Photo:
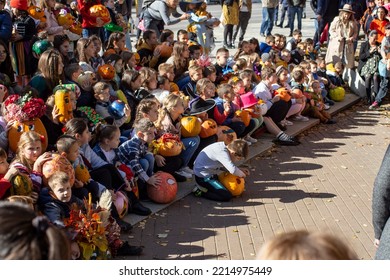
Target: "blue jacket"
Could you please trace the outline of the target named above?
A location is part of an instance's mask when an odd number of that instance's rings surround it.
[[[4,41],[5,42],[9,40],[11,38],[13,25],[12,22],[11,16],[10,15],[7,11],[3,10],[1,10],[0,13],[0,39]]]

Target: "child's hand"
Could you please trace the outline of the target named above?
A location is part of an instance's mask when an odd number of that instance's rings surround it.
[[[13,166],[12,165],[4,176],[4,179],[8,181],[11,181],[13,177],[14,177],[19,174],[19,173],[18,169]]]
[[[280,96],[279,95],[275,95],[272,99],[273,104],[274,103],[279,101],[280,100]]]
[[[96,24],[97,26],[95,27],[102,27],[104,25],[104,21],[99,17],[97,17],[96,20]]]
[[[165,166],[166,162],[165,164],[165,159],[164,157],[160,155],[156,155],[155,158],[156,163],[158,167],[162,167]]]
[[[45,153],[38,157],[34,164],[33,171],[35,171],[41,173],[42,173],[42,167],[44,163],[52,159],[52,154],[48,152],[45,152]]]
[[[12,120],[8,122],[6,126],[6,131],[9,132],[9,131],[15,123],[17,121],[14,120]]]
[[[53,123],[59,124],[60,123],[58,119],[60,116],[61,115],[58,107],[56,106],[58,105],[54,105],[52,112]]]
[[[310,104],[311,106],[315,106],[315,103],[313,99],[311,101],[310,99]]]
[[[223,107],[224,105],[224,111],[227,113],[229,113],[231,109],[231,107],[230,103],[226,103],[228,102],[224,103]]]
[[[250,175],[250,173],[249,169],[245,168],[240,168],[240,170],[246,175],[242,178],[244,178],[249,175]]]
[[[161,184],[161,179],[155,175],[154,175],[152,176],[151,176],[147,182],[148,184],[153,186],[156,187]]]
[[[131,113],[131,109],[127,103],[124,108],[124,113],[126,118],[128,118],[129,117]]]
[[[124,182],[126,185],[127,186],[123,189],[126,191],[132,191],[131,183],[129,182],[127,178],[124,178]]]
[[[74,187],[77,188],[82,188],[84,185],[84,183],[77,179],[75,179]]]

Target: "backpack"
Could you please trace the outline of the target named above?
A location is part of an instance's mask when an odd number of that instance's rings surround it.
[[[143,0],[142,6],[142,10],[143,10],[149,7],[153,2],[158,1],[156,0]]]

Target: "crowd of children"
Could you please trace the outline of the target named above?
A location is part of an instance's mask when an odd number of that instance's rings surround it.
[[[285,36],[278,34],[270,35],[260,44],[256,38],[241,41],[236,55],[223,47],[217,50],[214,64],[207,55],[211,49],[210,33],[218,21],[207,13],[197,13],[196,8],[206,8],[202,5],[187,5],[195,33],[180,29],[175,40],[173,31],[164,30],[159,38],[154,30],[146,30],[136,46],[136,52],[131,52],[126,46],[126,27],[120,24],[121,17],[112,9],[113,3],[107,1],[112,23],[119,26],[124,32],[105,26],[103,15],[92,17],[90,10],[91,2],[78,1],[78,5],[67,6],[50,0],[44,0],[42,8],[50,19],[46,25],[28,13],[27,0],[11,0],[10,5],[14,27],[10,43],[0,42],[0,101],[2,105],[0,125],[0,199],[9,199],[16,196],[29,197],[34,208],[47,216],[51,223],[63,229],[73,218],[72,203],[85,211],[91,210],[82,201],[89,201],[89,205],[105,205],[109,214],[107,225],[112,228],[109,243],[110,251],[118,255],[141,254],[142,248],[130,245],[120,240],[116,233],[130,231],[131,225],[124,221],[122,213],[115,203],[122,193],[127,197],[129,212],[139,215],[149,215],[152,211],[141,204],[148,199],[147,187],[161,185],[161,179],[154,174],[159,170],[172,174],[179,183],[194,177],[198,185],[193,191],[196,196],[219,201],[229,201],[233,196],[220,182],[217,175],[224,169],[239,177],[246,177],[250,172],[235,165],[248,156],[248,146],[257,143],[265,130],[274,135],[276,145],[300,145],[299,140],[284,131],[296,121],[308,121],[308,117],[318,118],[325,124],[335,123],[326,111],[333,103],[328,94],[338,80],[328,76],[324,59],[318,56],[311,39],[303,41],[300,30],[293,31],[293,38],[287,42]],[[215,132],[202,137],[190,131],[194,126],[193,120],[204,122],[212,119],[221,129],[221,136]],[[82,31],[77,39],[68,35],[75,32],[68,23],[62,24],[61,15],[74,13],[78,19],[82,18]],[[50,162],[57,162],[57,157],[61,157],[75,173],[59,172],[49,176],[45,166]],[[175,154],[161,154],[156,146],[161,139],[169,139],[180,144],[182,148]],[[75,232],[67,232],[70,242],[75,240]],[[73,247],[73,257],[80,257],[80,253]]]

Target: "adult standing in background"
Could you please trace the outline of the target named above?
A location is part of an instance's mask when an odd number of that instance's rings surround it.
[[[235,30],[233,36],[233,46],[238,35],[238,31],[240,31],[239,40],[239,42],[243,41],[251,14],[252,8],[252,0],[239,0],[239,21],[238,25],[235,26]]]
[[[177,11],[177,7],[179,2],[178,0],[156,0],[148,6],[143,9],[141,17],[144,21],[144,26],[146,30],[148,29],[155,30],[158,39],[160,37],[161,33],[165,28],[165,25],[172,25],[178,23],[182,20],[186,20],[190,15],[186,13],[181,14]],[[170,17],[172,14],[176,19],[171,20]]]
[[[119,0],[119,1],[115,3],[115,11],[122,15],[124,20],[127,24],[129,23],[129,19],[131,19],[132,5],[132,0]],[[125,44],[127,49],[132,50],[131,40],[130,39],[130,35],[131,29],[126,32],[125,33]]]
[[[330,24],[333,20],[338,14],[339,0],[317,0],[317,4],[315,12],[317,19],[318,23],[318,27],[313,40],[316,47],[319,45],[319,42],[321,35],[325,28],[327,24],[331,25]]]
[[[223,0],[221,1],[222,7],[223,18],[224,30],[224,47],[228,49],[234,49],[235,47],[233,44],[233,29],[234,25],[238,25],[239,23],[239,5],[238,0]]]
[[[340,12],[338,17],[335,17],[330,26],[329,30],[330,38],[326,55],[325,60],[326,63],[335,63],[340,61],[344,64],[346,68],[354,68],[354,49],[353,42],[357,39],[358,33],[357,25],[355,20],[353,16],[354,13],[350,4],[345,4],[342,9],[339,10]]]
[[[303,8],[305,4],[306,1],[304,0],[288,0],[288,2],[289,8],[288,6],[289,12],[289,21],[290,33],[289,35],[291,38],[294,28],[295,14],[297,17],[298,25],[298,29],[302,31],[302,22]]]
[[[274,23],[275,14],[278,4],[278,0],[262,0],[262,22],[260,30],[260,35],[262,36],[266,36],[271,35]]]

